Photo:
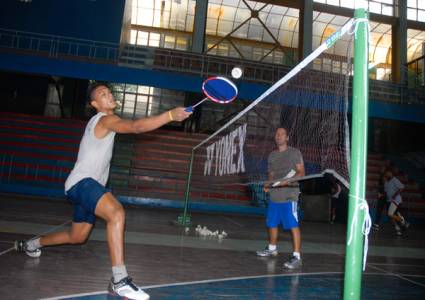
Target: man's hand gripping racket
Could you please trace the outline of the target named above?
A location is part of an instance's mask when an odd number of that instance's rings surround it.
[[[335,171],[330,169],[327,169],[322,172],[318,174],[315,174],[298,177],[293,177],[297,173],[293,170],[292,170],[284,177],[280,179],[269,181],[264,182],[264,192],[268,192],[270,188],[277,188],[291,186],[291,183],[293,183],[309,179],[322,177],[326,174],[331,174],[335,176],[337,176],[336,172]]]

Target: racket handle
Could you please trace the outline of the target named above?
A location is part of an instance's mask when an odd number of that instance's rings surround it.
[[[193,112],[194,108],[202,103],[208,99],[208,97],[205,98],[192,106],[187,107],[185,110],[187,112]]]

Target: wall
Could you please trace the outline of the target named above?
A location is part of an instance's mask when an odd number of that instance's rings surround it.
[[[7,71],[59,76],[72,78],[89,79],[119,83],[124,83],[146,85],[161,88],[173,89],[182,91],[199,93],[203,78],[197,76],[164,71],[133,68],[108,64],[98,64],[89,62],[72,60],[61,60],[38,56],[23,55],[8,53],[0,53],[0,70]],[[425,124],[425,105],[416,105],[412,104],[408,105],[386,103],[370,99],[369,106],[369,117],[381,118]],[[240,82],[238,85],[240,98],[250,100],[254,100],[264,92],[269,87],[266,85],[248,82]]]
[[[14,112],[35,114],[42,115],[44,111],[46,99],[48,82],[52,83],[48,76],[44,76],[24,74],[0,72],[0,111],[7,112]]]
[[[373,132],[369,131],[373,136],[373,138],[371,142],[375,144],[373,148],[376,152],[383,153],[393,154],[409,152],[421,151],[425,150],[425,139],[423,138],[425,130],[425,123],[420,123],[408,122],[378,118],[374,118],[369,121],[373,124]]]
[[[120,40],[125,4],[126,0],[74,0],[70,1],[50,0],[33,0],[27,3],[16,0],[1,0],[0,23],[0,28],[56,35],[114,43],[118,44]]]

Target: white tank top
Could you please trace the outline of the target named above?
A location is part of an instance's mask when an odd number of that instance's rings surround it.
[[[111,161],[114,142],[115,132],[108,133],[105,137],[100,139],[95,136],[94,129],[100,118],[106,115],[105,113],[99,112],[88,121],[84,134],[80,143],[77,161],[73,169],[65,182],[65,193],[81,180],[89,177],[95,180],[104,186],[106,185],[109,176],[110,162]]]

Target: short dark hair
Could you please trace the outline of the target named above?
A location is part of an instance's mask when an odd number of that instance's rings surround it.
[[[287,136],[289,136],[290,132],[288,128],[289,127],[283,126],[278,126],[275,131],[276,133],[277,130],[282,128],[283,129],[286,131]]]
[[[94,93],[98,87],[105,86],[109,88],[107,83],[103,82],[95,82],[90,84],[89,85],[87,90],[87,94],[86,96],[88,104],[90,104],[93,99],[94,95]]]

